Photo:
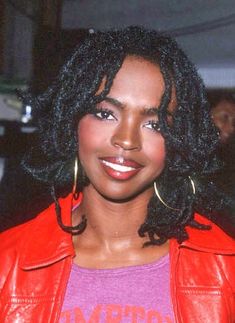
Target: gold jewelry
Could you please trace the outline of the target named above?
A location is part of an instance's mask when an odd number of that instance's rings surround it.
[[[195,196],[196,191],[195,184],[191,177],[189,175],[188,177],[190,181],[192,186],[193,193]]]
[[[78,159],[76,156],[74,166],[74,181],[72,190],[73,198],[76,199],[78,198],[78,193],[75,191],[77,191],[77,187],[78,171]]]
[[[164,201],[161,197],[157,188],[156,183],[155,181],[154,183],[154,187],[155,193],[156,195],[163,205],[164,205],[168,208],[172,210],[179,211],[181,210],[177,208],[174,208],[170,206],[166,203]],[[195,196],[196,191],[194,182],[190,176],[188,176],[189,179],[192,186],[193,193]]]

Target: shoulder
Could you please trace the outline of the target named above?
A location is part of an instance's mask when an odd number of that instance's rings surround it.
[[[53,230],[57,232],[60,228],[57,222],[55,207],[54,203],[44,210],[31,220],[23,224],[16,226],[5,231],[0,234],[0,257],[12,257],[14,253],[15,255],[20,254],[25,252],[25,246],[33,243],[36,249],[36,243],[46,241],[51,237]],[[68,197],[59,199],[63,220],[66,224],[70,221],[71,201],[71,196],[66,196]]]
[[[34,230],[39,224],[39,223],[43,221],[45,223],[52,212],[52,210],[53,206],[51,204],[49,207],[40,213],[34,218],[24,223],[11,228],[4,231],[0,234],[0,254],[3,255],[3,253],[8,254],[11,252],[18,250],[22,245],[24,241],[28,239],[31,234],[33,234]]]
[[[0,256],[1,260],[0,271],[0,292],[4,285],[8,276],[12,272],[17,268],[20,261],[20,258],[24,251],[24,246],[27,241],[32,235],[34,231],[37,226],[38,221],[38,217],[42,217],[40,215],[35,218],[23,224],[14,227],[5,231],[0,234]]]
[[[235,240],[224,232],[221,228],[214,223],[203,216],[199,214],[195,214],[195,220],[200,223],[211,226],[209,230],[201,230],[191,227],[187,227],[187,232],[190,238],[184,242],[183,241],[183,245],[187,246],[191,246],[203,251],[210,251],[214,253],[229,254],[235,254]]]
[[[15,244],[21,240],[28,240],[28,234],[29,236],[31,231],[33,235],[36,229],[38,233],[38,227],[42,226],[41,231],[49,225],[57,222],[56,217],[55,204],[53,203],[48,207],[38,214],[32,219],[22,224],[15,226],[0,233],[0,247],[1,245],[0,251],[8,247],[15,246]],[[71,195],[69,195],[64,198],[60,198],[59,201],[60,206],[62,215],[65,222],[69,221],[71,206]]]

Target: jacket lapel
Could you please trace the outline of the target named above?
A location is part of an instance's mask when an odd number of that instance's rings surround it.
[[[25,270],[34,269],[50,265],[68,256],[74,256],[74,251],[72,241],[72,235],[62,230],[57,222],[55,209],[55,205],[52,204],[34,219],[29,222],[29,227],[27,230],[27,236],[23,240],[21,247],[22,249],[20,253],[22,255],[19,261],[20,267]],[[59,200],[61,208],[63,222],[67,225],[71,225],[71,194],[67,197]]]

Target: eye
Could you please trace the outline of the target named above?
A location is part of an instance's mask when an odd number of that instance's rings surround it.
[[[93,112],[92,114],[98,119],[105,120],[116,120],[116,119],[112,111],[107,109],[101,108],[103,109],[99,108],[96,108]]]
[[[151,120],[153,121],[150,121],[144,125],[144,127],[156,132],[160,132],[160,130],[159,123],[157,121]]]

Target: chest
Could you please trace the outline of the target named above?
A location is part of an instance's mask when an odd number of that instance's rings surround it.
[[[145,265],[134,266],[112,269],[88,269],[82,268],[76,265],[73,265],[68,283],[61,315],[60,322],[88,322],[92,321],[101,323],[108,322],[118,322],[122,323],[141,322],[152,322],[160,320],[163,322],[174,322],[173,317],[173,312],[170,293],[170,275],[169,254],[156,262]]]

